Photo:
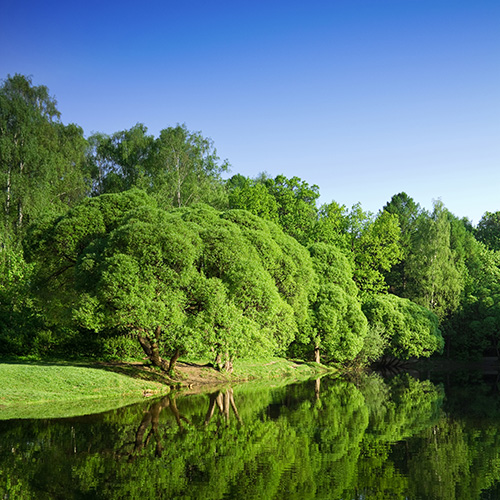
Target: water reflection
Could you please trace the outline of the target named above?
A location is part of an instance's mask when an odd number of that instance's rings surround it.
[[[490,404],[495,409],[483,418],[464,412],[452,413],[456,404],[454,391],[443,393],[445,384],[422,380],[404,374],[385,380],[378,375],[364,376],[354,381],[337,380],[326,378],[280,387],[246,385],[201,395],[182,396],[173,394],[157,400],[94,416],[59,420],[4,421],[0,423],[0,498],[123,499],[127,498],[282,499],[476,499],[499,498],[500,458],[500,413],[497,402]],[[477,401],[484,406],[488,392],[476,389]]]

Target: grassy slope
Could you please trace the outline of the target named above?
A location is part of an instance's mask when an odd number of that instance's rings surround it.
[[[52,418],[73,416],[101,412],[141,400],[146,396],[159,395],[169,392],[168,380],[159,373],[146,367],[129,364],[78,366],[62,363],[16,362],[12,363],[0,361],[0,420],[12,418]],[[218,372],[205,366],[190,363],[179,369],[178,373],[180,385],[187,387],[217,384],[228,384],[250,380],[280,379],[290,381],[313,377],[328,370],[313,363],[297,363],[277,358],[257,362],[257,361],[242,360],[235,363],[235,372],[231,375]]]
[[[67,416],[106,410],[143,399],[145,394],[160,394],[168,392],[169,388],[159,382],[140,380],[101,369],[60,364],[0,363],[0,419],[11,418],[27,418],[27,416],[38,416],[51,417],[63,415]]]

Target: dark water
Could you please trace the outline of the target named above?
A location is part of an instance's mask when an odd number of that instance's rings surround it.
[[[378,375],[365,376],[349,381],[329,378],[281,387],[261,386],[242,386],[205,395],[173,396],[93,416],[54,420],[13,420],[0,422],[0,499],[348,499],[500,499],[500,402],[497,379],[479,374],[463,373],[434,376],[431,381],[404,374],[385,379]]]

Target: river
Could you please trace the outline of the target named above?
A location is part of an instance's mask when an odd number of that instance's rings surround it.
[[[62,419],[14,419],[0,421],[0,499],[244,499],[367,499],[455,500],[500,499],[500,403],[497,378],[477,372],[458,372],[424,378],[405,373],[385,378],[377,374],[355,376],[348,380],[328,377],[295,384],[246,384],[198,395],[172,395],[100,414]]]

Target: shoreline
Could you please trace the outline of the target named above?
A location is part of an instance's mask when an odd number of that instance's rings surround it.
[[[318,364],[276,358],[271,360],[237,362],[234,374],[220,372],[206,364],[183,361],[177,364],[175,379],[143,362],[78,362],[50,361],[0,360],[0,420],[20,418],[62,418],[97,413],[170,394],[191,394],[208,392],[232,385],[255,381],[289,383],[321,376],[328,373],[336,373],[335,369]]]

